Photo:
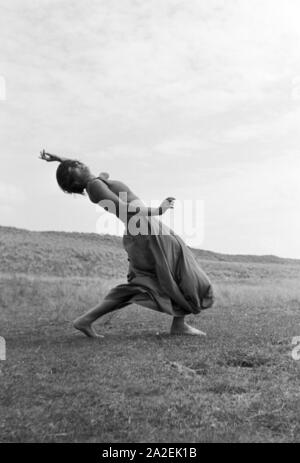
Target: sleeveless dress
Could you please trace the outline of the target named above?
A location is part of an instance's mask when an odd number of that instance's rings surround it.
[[[109,291],[104,300],[115,301],[116,309],[135,303],[176,317],[180,317],[190,314],[197,314],[213,305],[214,297],[212,285],[208,277],[198,264],[192,252],[177,234],[155,217],[139,216],[138,220],[141,233],[132,233],[130,225],[131,214],[128,221],[123,237],[123,246],[128,255],[129,267],[127,277],[127,283],[118,285]]]

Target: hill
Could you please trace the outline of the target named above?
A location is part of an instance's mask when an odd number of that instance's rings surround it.
[[[50,231],[40,232],[8,227],[0,227],[0,273],[23,273],[58,276],[82,276],[107,278],[124,276],[127,271],[127,256],[122,247],[122,239],[116,236],[72,232],[56,232]],[[210,270],[217,268],[214,264],[219,264],[219,268],[225,269],[226,263],[230,265],[231,271],[238,268],[239,263],[248,264],[249,269],[255,264],[263,264],[266,268],[271,264],[276,264],[273,270],[276,274],[276,265],[289,266],[300,266],[300,260],[285,259],[274,256],[228,255],[205,250],[193,249],[196,259]]]
[[[118,237],[76,233],[36,232],[0,226],[0,334],[6,341],[6,360],[0,362],[0,442],[128,442],[173,443],[212,442],[300,442],[299,362],[292,355],[292,341],[300,338],[300,268],[299,261],[268,256],[229,256],[202,250],[193,250],[199,263],[210,276],[216,292],[216,304],[198,316],[188,316],[188,322],[207,333],[205,338],[169,336],[171,317],[136,305],[113,312],[98,320],[94,328],[105,337],[93,342],[74,330],[72,321],[89,308],[99,303],[111,287],[126,280],[128,259]]]

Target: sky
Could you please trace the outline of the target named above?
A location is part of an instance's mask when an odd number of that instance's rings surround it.
[[[94,173],[109,172],[112,178],[123,180],[147,203],[158,203],[169,195],[178,199],[174,211],[166,213],[165,220],[171,220],[173,228],[192,246],[233,254],[274,254],[285,257],[300,258],[300,218],[299,209],[300,187],[300,54],[300,3],[295,0],[87,0],[0,0],[0,224],[38,230],[55,230],[116,233],[116,219],[102,212],[85,198],[63,194],[56,185],[55,172],[57,166],[38,159],[39,151],[44,148],[49,152],[77,158],[88,164]],[[187,233],[183,224],[191,222],[196,214],[198,219],[195,233]],[[180,212],[184,201],[195,206],[184,217]]]

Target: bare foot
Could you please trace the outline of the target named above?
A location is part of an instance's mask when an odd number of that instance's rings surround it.
[[[171,335],[183,335],[202,336],[206,336],[206,333],[202,331],[188,325],[189,324],[184,323],[182,327],[171,327],[171,332],[170,330]]]
[[[102,338],[105,336],[97,334],[93,327],[89,324],[80,320],[80,318],[79,318],[75,320],[73,324],[74,328],[81,331],[82,332],[88,337],[93,338]]]

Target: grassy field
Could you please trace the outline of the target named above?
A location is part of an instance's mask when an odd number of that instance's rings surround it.
[[[192,324],[207,332],[207,338],[170,337],[168,331],[171,319],[167,316],[136,306],[131,306],[104,318],[97,324],[98,331],[106,335],[102,340],[90,341],[72,328],[72,320],[101,299],[108,289],[126,278],[127,260],[118,238],[105,236],[58,233],[38,233],[0,227],[0,333],[7,341],[7,360],[0,362],[0,442],[217,442],[300,442],[300,362],[291,359],[292,338],[300,335],[300,262],[266,257],[257,258],[222,255],[197,251],[196,256],[215,284],[217,299],[216,306],[197,317],[188,317]]]

